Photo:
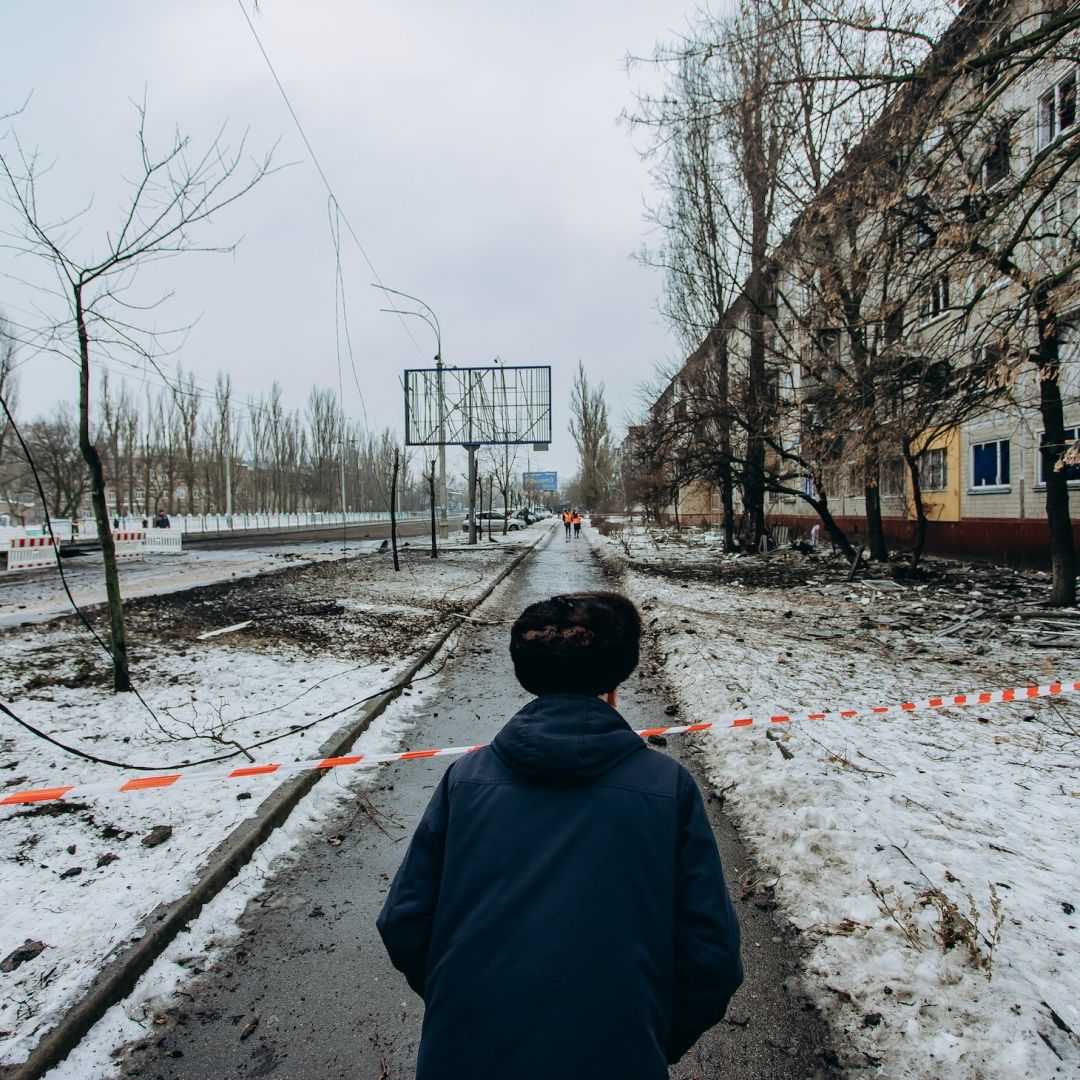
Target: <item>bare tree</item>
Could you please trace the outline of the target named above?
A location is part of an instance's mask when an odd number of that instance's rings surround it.
[[[9,413],[14,416],[17,405],[18,386],[14,363],[16,350],[15,341],[6,320],[0,314],[0,393],[4,406],[0,411],[0,468],[3,464],[5,452],[13,433]]]
[[[79,445],[91,476],[91,495],[105,564],[115,691],[131,690],[123,607],[105,492],[105,478],[101,457],[90,432],[92,349],[124,346],[150,357],[150,335],[121,320],[118,292],[130,283],[141,264],[190,250],[231,250],[196,244],[192,232],[252,188],[272,168],[269,155],[242,176],[243,140],[234,154],[223,143],[220,133],[202,154],[194,154],[190,140],[177,134],[166,150],[155,154],[146,137],[144,106],[139,108],[137,131],[138,162],[129,200],[117,228],[105,235],[104,254],[80,256],[73,251],[77,237],[71,236],[70,219],[49,219],[38,206],[38,178],[41,171],[36,154],[27,154],[12,132],[13,152],[0,153],[0,181],[16,224],[4,233],[7,248],[45,259],[58,275],[68,312],[55,324],[59,347],[74,353],[79,369]]]
[[[580,484],[582,501],[587,510],[598,509],[606,499],[613,466],[612,441],[602,383],[594,387],[590,386],[583,363],[580,361],[571,394],[569,429],[577,448],[580,462]]]
[[[57,404],[50,418],[37,420],[26,426],[25,437],[28,449],[48,502],[47,510],[51,517],[74,518],[90,486],[90,477],[87,466],[78,449],[78,424],[68,403]]]
[[[313,387],[309,395],[306,418],[308,427],[308,472],[312,505],[318,511],[327,512],[340,500],[338,474],[343,450],[344,420],[336,393],[332,390]]]
[[[501,498],[504,510],[502,534],[507,534],[512,505],[512,497],[515,490],[515,476],[517,465],[519,448],[515,443],[485,446],[483,454],[487,467]]]

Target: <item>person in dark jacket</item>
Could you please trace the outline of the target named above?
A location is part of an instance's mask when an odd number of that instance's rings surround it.
[[[528,607],[512,628],[510,648],[517,678],[536,697],[506,724],[490,745],[455,762],[443,776],[419,824],[378,919],[378,928],[391,960],[426,1003],[416,1080],[660,1080],[706,1029],[719,1022],[742,979],[739,932],[712,832],[695,781],[681,765],[649,747],[616,711],[616,688],[637,665],[641,624],[633,603],[618,594],[598,592],[563,595]]]

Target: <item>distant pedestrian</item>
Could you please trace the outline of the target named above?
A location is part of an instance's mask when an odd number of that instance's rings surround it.
[[[574,510],[571,517],[573,528],[573,534],[576,539],[580,534],[582,520],[580,513],[576,510]]]
[[[572,516],[569,510],[564,510],[562,514],[562,518],[565,530],[565,538],[570,540],[572,523]]]
[[[638,664],[641,617],[629,599],[613,593],[592,592],[557,596],[528,607],[511,628],[510,652],[518,682],[535,697],[505,725],[490,745],[457,760],[445,773],[422,817],[377,922],[391,960],[426,1004],[415,1078],[419,1080],[507,1079],[517,1080],[660,1080],[706,1029],[719,1022],[742,979],[739,932],[701,796],[691,775],[671,758],[648,747],[616,710],[617,688]]]

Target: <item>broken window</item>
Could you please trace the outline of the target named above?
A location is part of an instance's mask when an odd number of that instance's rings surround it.
[[[984,86],[987,90],[994,85],[1001,77],[1007,65],[1007,61],[1002,56],[996,56],[984,67]],[[1000,31],[992,40],[988,53],[994,54],[1002,52],[1007,48],[1011,37],[1011,30],[1007,28]]]
[[[1038,240],[1040,249],[1045,256],[1063,255],[1077,248],[1080,237],[1078,226],[1078,203],[1076,186],[1065,185],[1060,190],[1050,193],[1042,204]]]
[[[1077,73],[1075,68],[1063,79],[1057,82],[1040,96],[1038,103],[1038,137],[1040,149],[1045,147],[1074,126],[1077,119]]]
[[[947,491],[948,472],[947,467],[947,452],[945,448],[927,450],[920,459],[920,486],[925,491]]]
[[[920,298],[919,309],[919,316],[922,321],[929,321],[942,315],[949,308],[949,278],[947,272],[933,280],[924,290]]]
[[[982,165],[982,179],[984,187],[990,188],[1007,178],[1010,172],[1010,149],[1011,129],[1009,124],[1002,124],[996,130]]]
[[[905,463],[897,458],[883,464],[880,474],[880,489],[882,496],[889,497],[903,496],[905,489]]]
[[[1056,463],[1071,449],[1076,447],[1078,438],[1080,438],[1080,427],[1064,428],[1064,444],[1060,447],[1053,447],[1052,459]],[[1039,443],[1040,449],[1037,471],[1039,485],[1046,485],[1046,457],[1042,452],[1046,445],[1045,433],[1040,433]],[[1071,484],[1080,484],[1080,464],[1068,463],[1063,468],[1067,482]]]
[[[972,459],[971,488],[1004,487],[1010,483],[1010,440],[1002,439],[971,445]]]

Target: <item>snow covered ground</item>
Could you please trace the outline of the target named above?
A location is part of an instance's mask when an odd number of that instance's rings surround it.
[[[744,729],[718,728],[698,736],[706,770],[767,878],[741,886],[773,893],[806,939],[809,989],[854,1050],[848,1066],[886,1077],[962,1080],[1080,1075],[1080,882],[1075,861],[1080,839],[1080,697],[851,719],[759,724],[771,715],[893,704],[932,696],[1080,679],[1080,657],[1066,617],[1063,634],[1040,633],[1029,618],[1046,589],[1046,577],[955,568],[912,585],[881,578],[846,584],[846,567],[825,555],[773,554],[769,561],[726,556],[704,536],[688,544],[635,527],[607,538],[586,530],[603,554],[626,564],[625,584],[656,636],[667,679],[682,699],[677,724],[752,715],[760,722]]]
[[[181,555],[147,555],[138,560],[121,561],[119,565],[122,593],[126,599],[179,591],[234,578],[240,578],[303,562],[318,562],[341,557],[342,545],[339,537],[301,544],[240,548],[185,549]],[[63,589],[58,571],[52,567],[37,571],[0,575],[0,629],[62,616],[70,612],[71,605]],[[64,559],[64,572],[76,602],[82,607],[106,601],[101,555],[94,553],[83,557]],[[375,545],[367,541],[350,541],[347,546],[350,555]]]
[[[23,719],[61,741],[100,757],[161,770],[247,748],[258,763],[306,759],[371,696],[396,682],[399,673],[484,590],[519,548],[537,538],[533,531],[470,550],[455,543],[435,562],[416,547],[402,554],[402,571],[395,575],[388,554],[334,561],[332,544],[303,545],[292,554],[299,565],[267,578],[249,576],[282,563],[283,548],[192,559],[193,573],[177,560],[135,575],[125,566],[123,587],[139,582],[145,595],[219,582],[183,596],[150,596],[129,606],[129,632],[134,678],[142,697],[109,693],[104,659],[86,630],[70,619],[12,629],[0,635],[5,661],[0,677],[0,697]],[[190,888],[209,853],[274,790],[272,776],[246,780],[104,796],[88,802],[45,803],[0,809],[0,1064],[18,1062],[82,993],[110,954],[141,934],[140,925],[158,904],[176,899]],[[0,726],[0,792],[129,777],[133,774],[62,753],[5,718]],[[389,717],[360,738],[357,754],[393,750],[411,705],[422,702],[432,683],[417,679]],[[55,600],[39,582],[27,581],[2,595],[44,613]],[[365,783],[359,770],[328,777],[316,790]],[[252,616],[243,629],[209,639],[201,635],[240,621],[238,613]],[[153,979],[140,995],[153,994],[163,985]],[[248,764],[240,755],[229,766]]]

